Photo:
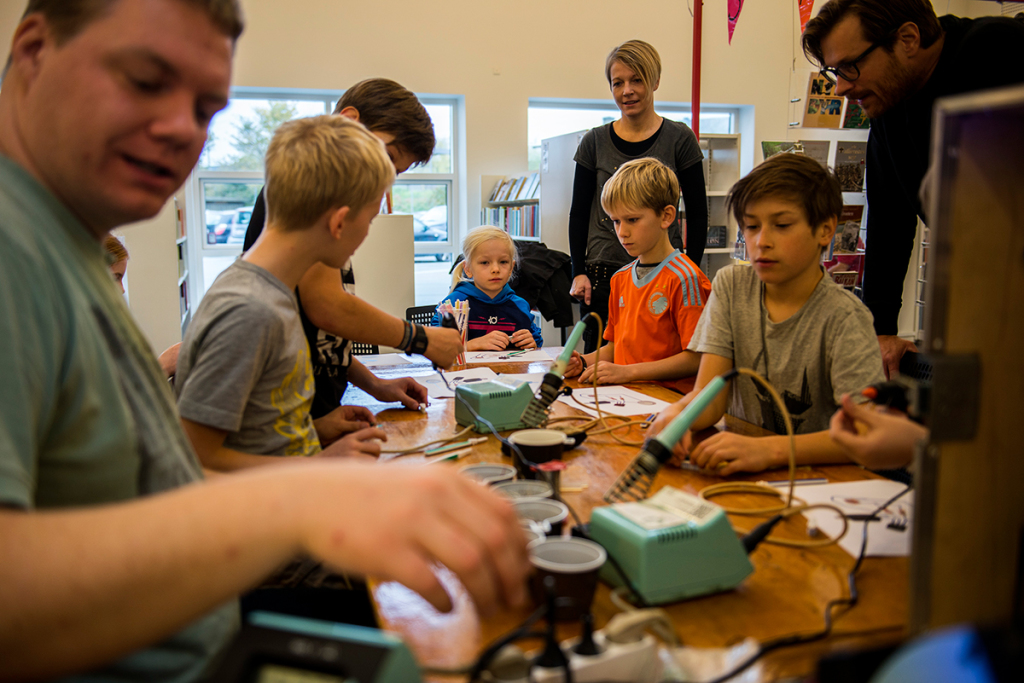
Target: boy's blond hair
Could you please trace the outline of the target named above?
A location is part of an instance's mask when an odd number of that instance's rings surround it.
[[[640,40],[630,40],[612,49],[606,59],[606,79],[611,86],[611,68],[614,63],[619,62],[637,74],[646,87],[651,88],[655,87],[660,81],[661,69],[660,57],[656,49],[650,44]]]
[[[464,260],[454,268],[451,286],[452,290],[462,281],[471,281],[464,271],[464,266],[472,261],[473,255],[478,248],[485,243],[492,240],[499,240],[507,246],[512,262],[512,270],[515,270],[517,251],[516,245],[507,232],[494,226],[481,226],[470,231],[463,240],[462,249]]]
[[[340,116],[325,115],[288,121],[279,127],[269,145],[265,160],[267,221],[284,230],[304,229],[313,225],[329,210],[346,206],[356,213],[377,200],[394,181],[395,171],[382,142],[361,124]]]
[[[621,166],[605,184],[601,196],[602,207],[606,213],[617,207],[623,207],[635,210],[649,208],[659,213],[667,206],[677,207],[680,195],[679,184],[675,173],[659,160],[652,158],[643,158],[629,161]]]

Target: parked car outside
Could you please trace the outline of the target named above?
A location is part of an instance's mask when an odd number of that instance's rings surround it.
[[[448,234],[447,205],[439,205],[427,210],[413,214],[414,234],[414,242],[447,242]],[[418,251],[417,256],[422,257],[433,257],[437,262],[450,260],[450,253],[426,254]]]
[[[212,227],[208,225],[207,244],[218,244],[237,245],[241,246],[244,242],[245,233],[254,208],[250,206],[223,212],[219,222]]]

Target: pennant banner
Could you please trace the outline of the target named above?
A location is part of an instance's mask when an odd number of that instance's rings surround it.
[[[801,33],[803,33],[807,23],[810,18],[812,10],[814,4],[814,0],[798,0],[801,26]]]
[[[731,43],[736,24],[743,6],[744,0],[728,0],[728,22],[729,44]]]

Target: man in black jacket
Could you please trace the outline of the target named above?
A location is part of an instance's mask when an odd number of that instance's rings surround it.
[[[938,19],[929,0],[830,0],[807,25],[802,39],[805,55],[822,67],[821,73],[836,85],[836,92],[860,104],[871,119],[866,166],[868,215],[864,283],[864,302],[873,313],[887,374],[894,375],[904,352],[917,349],[912,343],[897,336],[904,280],[915,240],[917,217],[927,221],[918,193],[929,164],[933,104],[941,97],[1024,82],[1024,22],[1002,17],[966,19],[948,15]]]

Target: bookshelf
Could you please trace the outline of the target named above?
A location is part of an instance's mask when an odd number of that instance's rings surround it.
[[[188,325],[191,319],[191,311],[189,291],[189,261],[187,227],[185,213],[177,196],[173,197],[175,224],[175,242],[177,253],[177,268],[178,278],[177,282],[179,306],[180,330],[183,338]]]
[[[716,272],[730,263],[733,258],[743,258],[743,248],[738,246],[738,227],[734,218],[726,209],[726,197],[730,188],[740,177],[740,134],[704,134],[698,142],[704,155],[704,173],[708,205],[708,238],[703,261],[700,266],[709,279],[713,279]],[[737,249],[740,256],[735,256]]]
[[[516,176],[485,175],[481,177],[481,197],[487,197],[481,208],[481,225],[493,225],[506,231],[516,240],[541,241],[540,196],[540,173],[531,173]]]

